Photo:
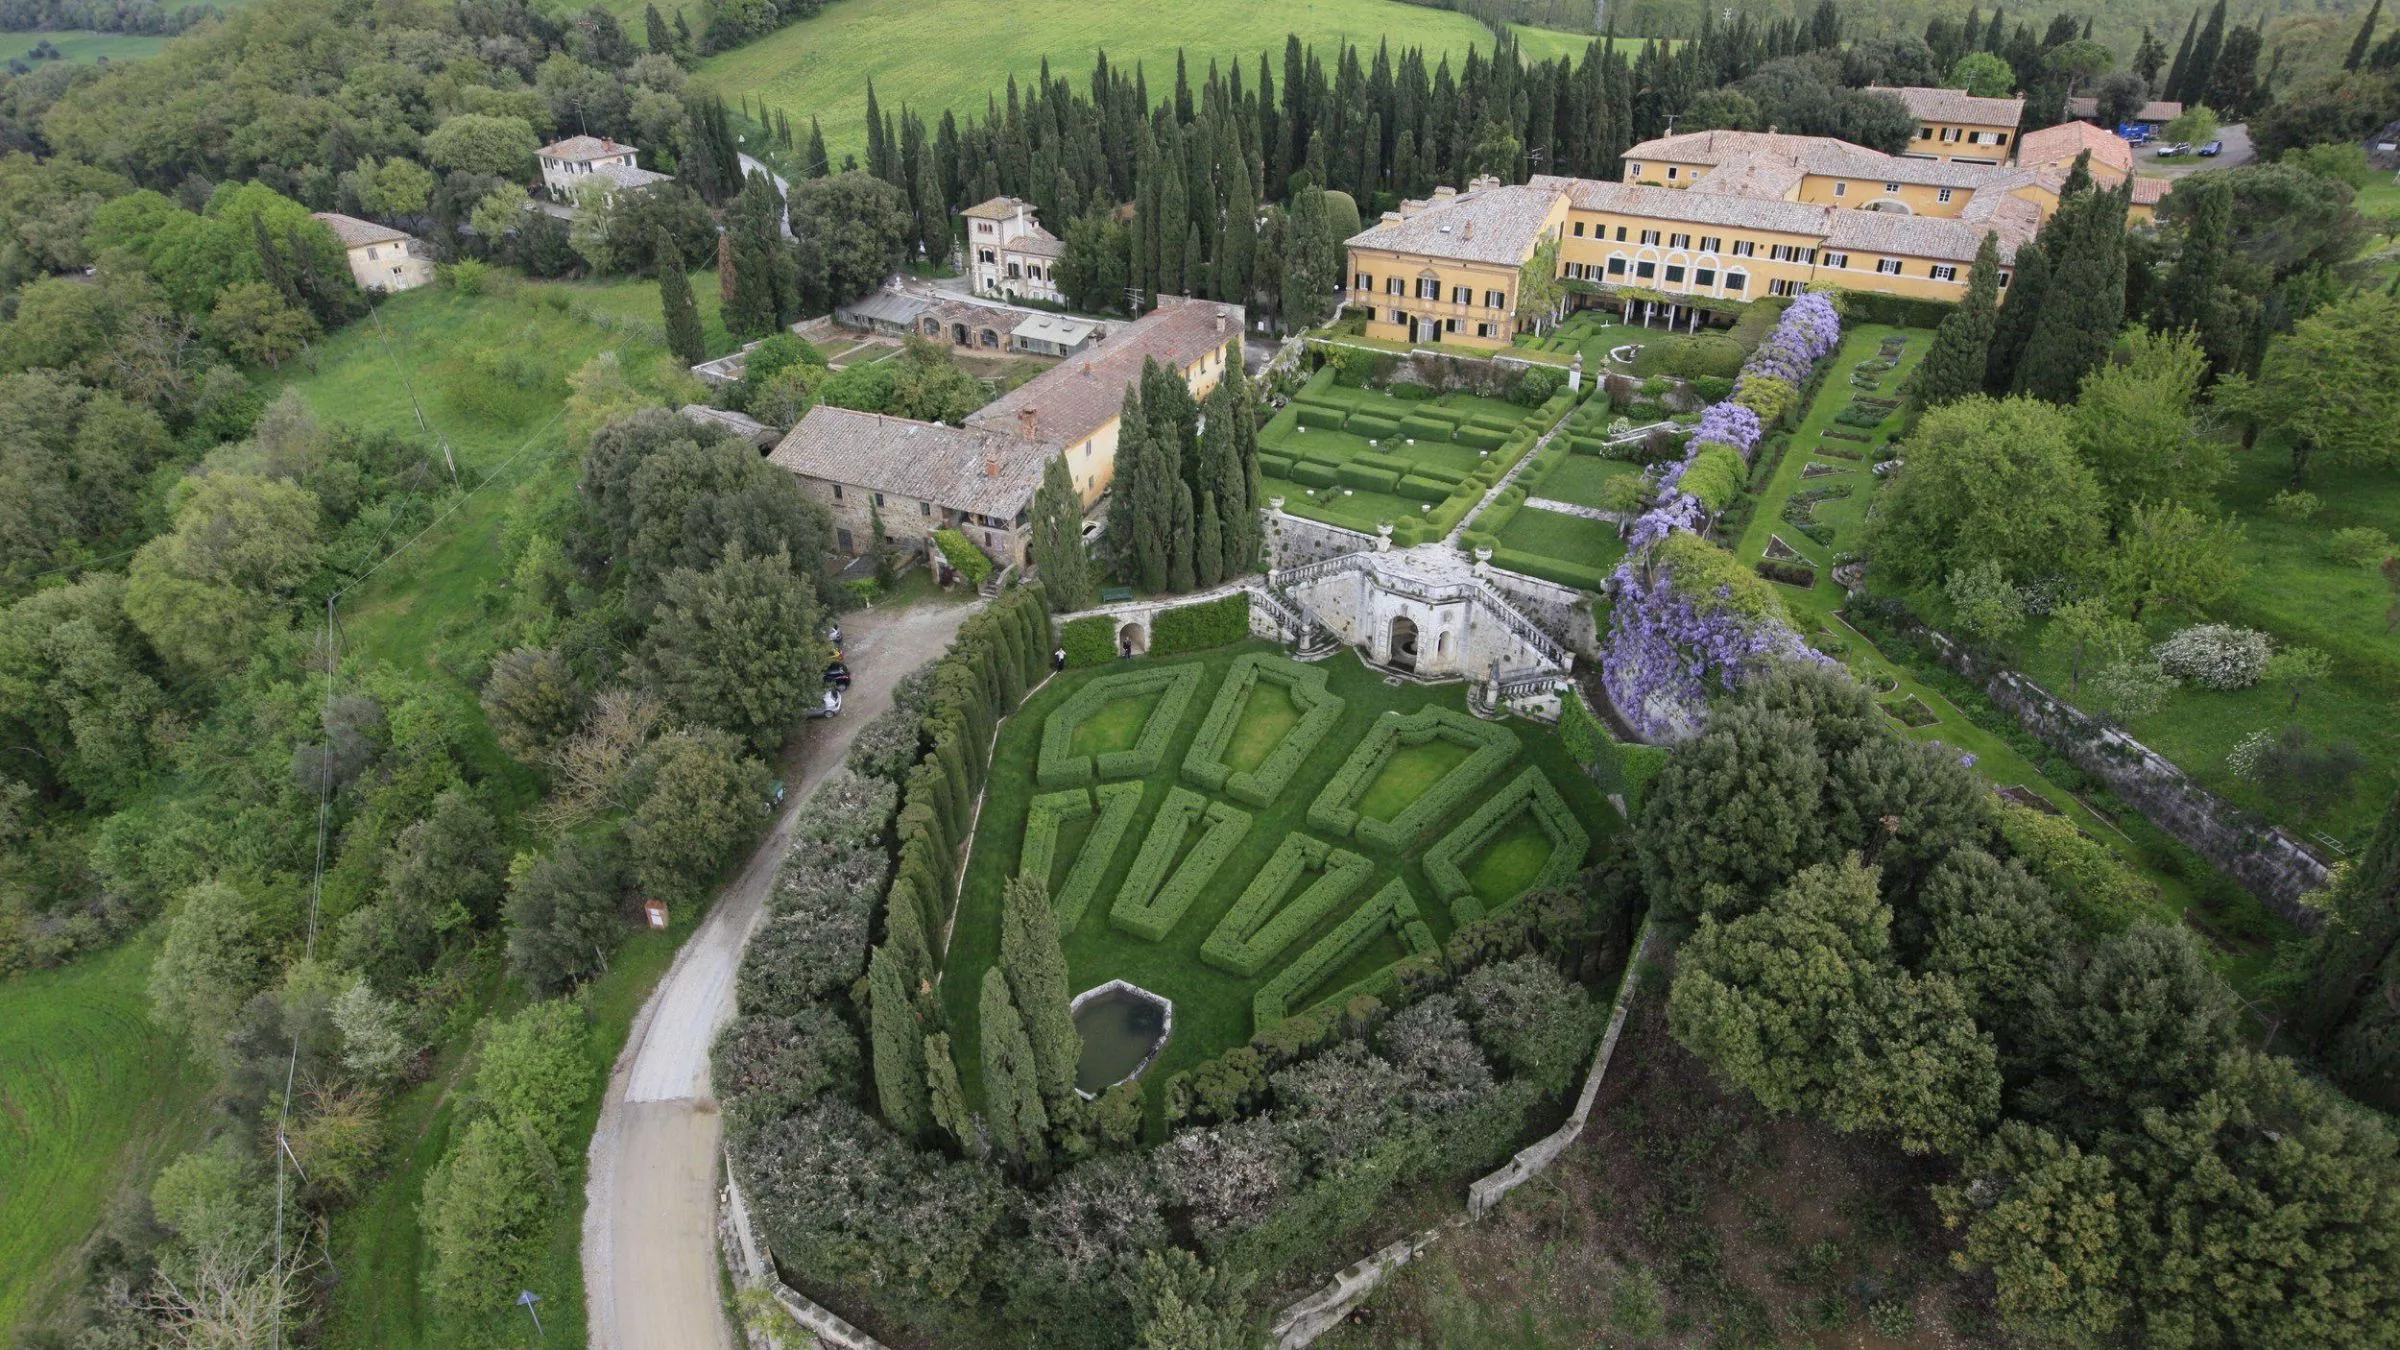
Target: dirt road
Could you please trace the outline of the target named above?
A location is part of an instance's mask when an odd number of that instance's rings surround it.
[[[710,1086],[709,1051],[716,1032],[733,1015],[735,979],[741,955],[776,873],[799,806],[839,762],[859,728],[888,707],[898,679],[943,651],[974,606],[933,601],[897,611],[865,611],[844,617],[846,656],[855,678],[840,718],[810,724],[785,766],[788,798],[769,836],[722,893],[638,1015],[612,1076],[590,1149],[582,1251],[590,1346],[595,1350],[731,1350],[737,1342],[722,1310],[715,1239],[720,1124]]]

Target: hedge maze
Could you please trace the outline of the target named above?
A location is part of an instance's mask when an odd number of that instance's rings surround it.
[[[1219,688],[1208,715],[1182,765],[1182,779],[1198,788],[1222,791],[1240,801],[1263,808],[1276,800],[1289,780],[1343,714],[1346,701],[1327,692],[1326,670],[1262,652],[1239,657]],[[1250,709],[1252,693],[1261,682],[1280,687],[1301,714],[1301,719],[1255,767],[1235,770],[1225,758]]]
[[[1162,941],[1175,926],[1251,827],[1251,814],[1225,803],[1211,801],[1185,788],[1171,788],[1112,907],[1109,920],[1113,927],[1149,941]],[[1202,825],[1201,837],[1185,851],[1185,841],[1194,825]]]
[[[973,848],[966,861],[941,990],[955,1045],[976,1043],[980,975],[997,960],[1001,898],[1011,877],[1038,877],[1048,884],[1074,991],[1120,978],[1175,1001],[1174,1037],[1146,1076],[1163,1081],[1288,1016],[1385,988],[1407,956],[1436,953],[1467,917],[1502,911],[1525,890],[1573,874],[1617,819],[1563,741],[1468,715],[1458,687],[1392,686],[1352,656],[1300,664],[1257,642],[1168,657],[1150,656],[1067,673],[999,727]]]
[[[1368,845],[1403,851],[1418,844],[1434,825],[1464,805],[1471,795],[1515,757],[1520,745],[1515,735],[1502,727],[1445,708],[1427,707],[1413,714],[1382,717],[1308,809],[1308,824],[1338,837],[1353,836]],[[1402,751],[1438,740],[1467,748],[1468,756],[1387,820],[1363,813],[1359,804]]]
[[[1051,714],[1044,727],[1036,778],[1044,789],[1059,789],[1105,780],[1147,776],[1157,770],[1201,680],[1201,667],[1186,664],[1148,667],[1099,677],[1082,687],[1067,703]],[[1078,754],[1075,733],[1111,703],[1156,697],[1135,743],[1130,749]]]
[[[1202,960],[1239,976],[1253,976],[1351,897],[1367,880],[1373,865],[1361,855],[1333,847],[1302,833],[1288,834],[1264,867],[1256,874],[1201,947]],[[1318,874],[1295,896],[1285,902],[1295,883],[1312,871]]]
[[[1549,852],[1540,866],[1523,885],[1512,885],[1521,871],[1510,871],[1511,887],[1501,899],[1530,890],[1559,884],[1574,875],[1589,845],[1589,837],[1564,800],[1539,769],[1529,768],[1479,807],[1476,812],[1431,847],[1422,859],[1428,880],[1448,904],[1455,924],[1467,924],[1484,916],[1485,907],[1465,871],[1506,828],[1527,818],[1549,842]]]

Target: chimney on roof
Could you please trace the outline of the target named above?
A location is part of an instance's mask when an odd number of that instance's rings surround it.
[[[1037,439],[1038,425],[1037,409],[1029,406],[1020,410],[1018,414],[1019,427],[1022,438],[1029,443],[1033,442]]]
[[[1225,332],[1227,321],[1227,314],[1223,308],[1218,308],[1214,316],[1214,327],[1217,334],[1221,335]]]
[[[1000,460],[997,454],[987,449],[984,464],[984,470],[986,478],[997,478],[1000,474]]]
[[[1475,228],[1475,222],[1471,219],[1464,222],[1463,231],[1463,238],[1467,240],[1472,240]]]
[[[1778,133],[1778,126],[1771,124],[1767,129],[1766,134],[1770,135],[1774,135]]]

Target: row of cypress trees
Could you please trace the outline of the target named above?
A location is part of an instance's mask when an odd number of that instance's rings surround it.
[[[1040,583],[1012,588],[962,627],[949,652],[935,665],[926,723],[930,748],[905,780],[897,821],[898,863],[885,904],[883,941],[872,951],[868,967],[870,1043],[879,1104],[886,1120],[899,1132],[922,1141],[964,1118],[944,1012],[936,990],[936,939],[948,920],[960,848],[970,833],[996,723],[1042,678],[1051,647],[1048,602]],[[1033,1020],[1049,1036],[1057,1024],[1044,1004],[1032,1008]],[[1056,981],[1064,990],[1063,960]],[[1067,1058],[1070,1093],[1073,1055]]]

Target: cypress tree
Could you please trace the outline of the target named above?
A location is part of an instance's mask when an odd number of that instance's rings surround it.
[[[1930,350],[1911,380],[1910,397],[1917,407],[1925,410],[1983,390],[1997,318],[1999,261],[1997,234],[1986,232],[1971,270],[1967,297],[1941,322]]]
[[[1028,553],[1046,589],[1050,604],[1063,613],[1089,606],[1093,591],[1089,562],[1081,539],[1082,501],[1063,456],[1054,456],[1046,463],[1043,480],[1034,497]]]
[[[1044,1139],[1050,1122],[1038,1088],[1038,1071],[1026,1029],[999,967],[986,970],[981,987],[978,1011],[986,1120],[996,1152],[1029,1171],[1045,1159]]]
[[[1323,321],[1328,310],[1335,278],[1325,262],[1331,256],[1329,220],[1322,191],[1312,181],[1293,196],[1282,267],[1281,319],[1286,330],[1314,327]]]
[[[2195,10],[2187,22],[2187,28],[2176,53],[2168,68],[2160,96],[2165,99],[2178,101],[2182,99],[2200,17],[2199,11]]]
[[[829,176],[831,172],[831,162],[818,118],[812,113],[810,120],[810,133],[808,147],[803,166],[804,177],[817,179]]]
[[[2400,1039],[2392,1036],[2392,990],[2400,987],[2400,794],[2394,795],[2366,849],[2334,892],[2327,921],[2311,944],[2297,1018],[2302,1041],[2323,1055],[2338,1082],[2363,1099],[2389,1108],[2400,1095]]]
[[[901,959],[888,944],[873,951],[869,965],[870,997],[870,1030],[878,1100],[887,1123],[898,1132],[913,1139],[922,1139],[933,1121],[925,1060],[925,1040],[914,1009],[913,993]]]
[[[1256,201],[1251,189],[1251,177],[1248,164],[1237,164],[1232,172],[1216,255],[1214,294],[1218,299],[1237,304],[1246,302],[1253,272],[1252,256],[1255,245]]]
[[[2357,33],[2345,59],[2344,71],[2356,71],[2364,64],[2370,51],[2373,35],[2379,21],[2382,0],[2374,0]]]
[[[1184,247],[1185,271],[1184,284],[1178,294],[1200,298],[1210,293],[1211,288],[1205,251],[1205,243],[1201,227],[1196,220],[1187,225]]]
[[[1044,879],[1022,876],[1011,879],[1004,890],[999,964],[1026,1025],[1040,1093],[1055,1116],[1075,1099],[1075,1078],[1083,1046],[1071,1016],[1068,970],[1055,915]]]
[[[655,3],[645,6],[645,26],[647,46],[652,53],[673,55],[674,44],[667,25]]]
[[[2212,87],[2225,34],[2226,0],[2217,0],[2193,47],[2189,63],[2184,73],[2183,91],[2173,97],[2188,104],[2202,102]]]
[[[740,272],[733,251],[733,231],[727,230],[718,234],[716,251],[721,310],[729,331],[738,336],[749,336],[734,328],[734,316],[729,310],[738,305],[736,281]]]
[[[657,273],[667,345],[685,365],[697,364],[706,359],[704,333],[680,254],[668,232],[662,227],[655,232],[652,244],[653,258]]]
[[[954,1140],[960,1152],[969,1157],[980,1156],[983,1145],[972,1114],[968,1108],[947,1032],[936,1032],[926,1038],[924,1045],[930,1114],[935,1123]]]
[[[2039,240],[2020,245],[2015,256],[2007,301],[1997,313],[1985,375],[1985,390],[1996,396],[2006,395],[2014,386],[2017,369],[2049,289],[2050,263]]]
[[[2125,258],[2124,221],[2132,187],[2130,178],[2118,190],[2086,193],[2072,207],[2079,215],[2054,265],[2042,311],[2031,329],[2017,367],[2015,390],[2062,406],[2076,399],[2084,375],[2106,360],[2124,321]]]
[[[1167,589],[1177,593],[1193,590],[1195,582],[1194,555],[1195,543],[1194,506],[1190,484],[1177,478],[1173,483],[1172,515],[1169,548]]]
[[[676,50],[679,55],[688,52],[692,45],[692,35],[689,25],[680,8],[677,9],[673,23],[676,39]]]
[[[2180,251],[2159,292],[2153,323],[2162,330],[2193,330],[2208,353],[2212,370],[2220,374],[2230,371],[2242,353],[2243,339],[2223,277],[2229,257],[2232,196],[2230,186],[2216,178],[2200,178],[2188,183],[2183,190],[2191,195],[2190,213]]]
[[[1196,588],[1205,589],[1215,586],[1223,577],[1224,532],[1214,492],[1204,492],[1196,511],[1196,535],[1193,551],[1193,580]]]

